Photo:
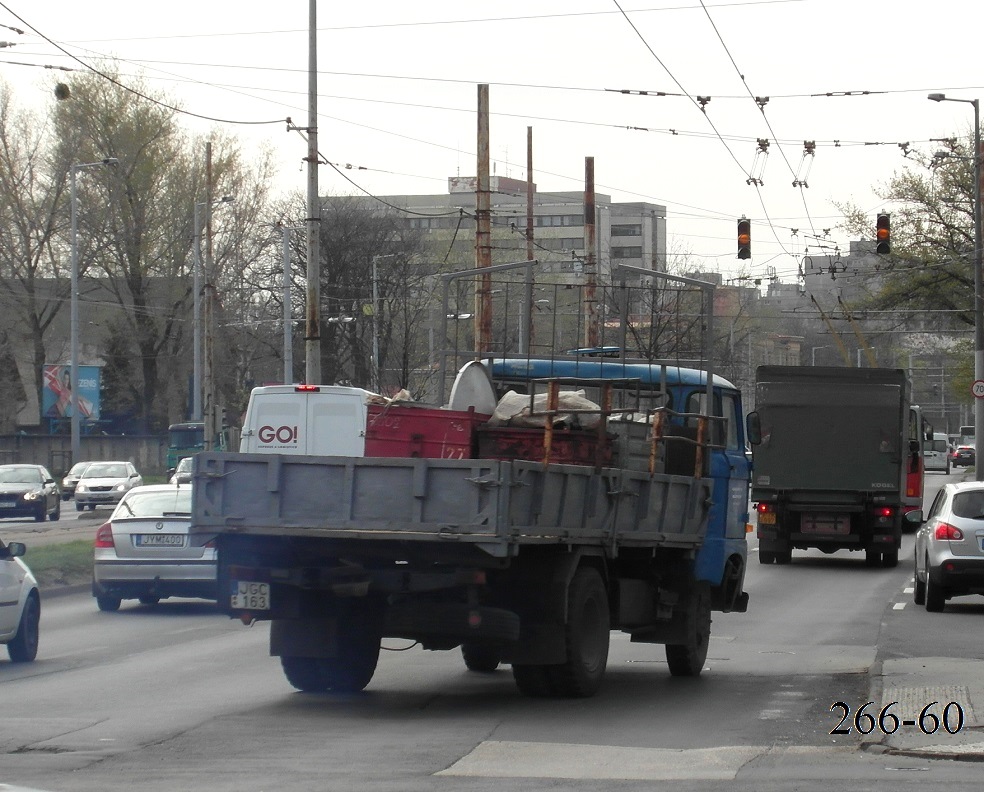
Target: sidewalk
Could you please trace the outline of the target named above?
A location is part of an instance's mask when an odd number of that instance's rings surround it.
[[[875,719],[873,731],[861,741],[864,750],[928,758],[941,758],[984,762],[984,660],[940,657],[916,658],[886,660],[871,669],[870,699],[876,703],[867,710]],[[880,728],[879,716],[887,707],[887,713]]]

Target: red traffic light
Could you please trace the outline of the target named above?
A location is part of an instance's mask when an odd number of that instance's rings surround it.
[[[876,252],[879,254],[889,254],[891,251],[891,240],[890,215],[886,213],[878,213],[876,221]]]
[[[737,221],[737,257],[740,259],[747,259],[751,258],[751,237],[750,220],[743,218]]]

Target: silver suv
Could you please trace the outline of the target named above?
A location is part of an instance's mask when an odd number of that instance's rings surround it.
[[[938,493],[916,535],[914,562],[915,568],[914,603],[925,605],[928,611],[943,611],[946,600],[955,596],[984,593],[984,482],[947,483]],[[906,520],[917,521],[922,514],[917,511],[906,516]]]

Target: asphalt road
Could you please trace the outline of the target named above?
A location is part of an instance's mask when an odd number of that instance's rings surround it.
[[[917,755],[894,755],[887,740],[831,733],[842,718],[835,701],[855,710],[871,699],[883,704],[885,664],[908,662],[928,667],[913,685],[886,689],[917,705],[933,694],[952,695],[954,686],[933,669],[974,668],[982,658],[979,634],[984,597],[953,601],[941,615],[911,604],[911,534],[897,569],[866,569],[861,554],[796,553],[789,567],[750,565],[747,581],[752,603],[747,614],[715,614],[707,666],[698,680],[670,678],[661,647],[635,644],[614,633],[608,675],[600,695],[588,700],[534,700],[520,696],[506,667],[488,675],[467,672],[457,652],[426,652],[405,642],[388,640],[376,676],[362,695],[304,695],[292,690],[267,652],[267,626],[246,627],[227,619],[208,603],[172,600],[151,608],[127,603],[119,613],[100,613],[86,594],[46,598],[39,661],[24,667],[0,661],[0,783],[51,791],[278,790],[400,790],[622,790],[917,789],[978,790],[981,764]],[[984,700],[966,702],[970,719],[959,736],[937,735],[937,742],[981,734],[974,706],[984,712]]]

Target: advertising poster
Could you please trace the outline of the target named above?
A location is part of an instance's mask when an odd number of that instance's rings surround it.
[[[71,366],[46,364],[43,368],[42,415],[48,418],[68,418],[72,416]],[[80,417],[84,420],[99,420],[100,366],[80,366],[78,376]]]

